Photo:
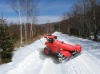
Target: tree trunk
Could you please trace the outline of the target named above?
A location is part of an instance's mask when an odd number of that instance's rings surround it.
[[[25,41],[27,44],[27,24],[26,23],[27,19],[25,18],[26,19],[24,24],[25,30]]]
[[[69,19],[68,21],[68,26],[67,30],[69,35],[70,35],[70,25],[69,27],[70,23],[69,25]]]
[[[32,27],[33,23],[31,18],[31,22],[30,31],[30,40],[32,40],[33,36],[33,28],[32,30],[33,26]]]
[[[22,46],[23,41],[22,36],[22,30],[21,17],[21,13],[20,6],[18,5],[20,5],[18,0],[17,1],[18,9],[18,13],[20,26],[20,42]]]
[[[1,55],[1,51],[0,54],[0,65],[2,62]]]
[[[18,12],[19,16],[20,26],[20,43],[22,44],[23,43],[22,38],[22,27],[21,20],[20,11]]]

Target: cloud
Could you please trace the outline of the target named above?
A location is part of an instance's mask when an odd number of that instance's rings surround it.
[[[37,16],[36,24],[42,24],[55,22],[61,21],[63,19],[59,16]],[[10,22],[15,23],[19,23],[19,18],[17,17],[7,17],[6,21],[9,23],[12,23]],[[22,24],[25,20],[24,17],[22,17]]]
[[[61,20],[60,16],[38,16],[37,19],[37,24],[39,24],[50,23],[54,22],[61,21]]]
[[[6,17],[7,24],[8,23],[19,23],[18,17]]]

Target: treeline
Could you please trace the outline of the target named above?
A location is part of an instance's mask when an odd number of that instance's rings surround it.
[[[65,12],[63,15],[63,20],[55,25],[53,26],[55,26],[55,30],[62,31],[60,32],[66,33],[70,35],[74,35],[85,38],[90,36],[92,32],[95,34],[100,32],[100,1],[96,0],[79,0],[79,2],[74,5],[73,4],[72,11],[70,12]]]
[[[44,26],[40,25],[34,25],[36,24],[32,25],[32,27],[33,33],[31,34],[30,35],[31,31],[31,24],[29,23],[28,22],[26,26],[27,28],[27,40],[25,37],[26,32],[25,31],[25,27],[24,29],[25,25],[23,23],[22,26],[23,27],[22,30],[22,34],[23,38],[22,39],[23,43],[29,43],[30,41],[34,41],[34,37],[35,38],[39,35],[43,35],[45,33],[44,30]],[[19,40],[20,42],[20,25],[18,24],[12,24],[14,25],[10,25],[8,28],[9,33],[12,33],[18,42]]]

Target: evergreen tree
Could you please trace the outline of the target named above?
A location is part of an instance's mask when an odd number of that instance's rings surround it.
[[[6,28],[5,28],[1,26],[0,29],[0,49],[3,51],[0,53],[1,57],[1,61],[3,62],[7,62],[11,61],[13,48],[14,48],[14,41],[11,34],[7,32]]]

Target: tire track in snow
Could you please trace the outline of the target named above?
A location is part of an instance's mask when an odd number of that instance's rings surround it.
[[[92,54],[89,55],[89,53],[84,51],[84,54],[83,55],[84,57],[80,58],[80,60],[82,60],[83,62],[86,66],[88,68],[88,71],[91,71],[92,72],[92,74],[98,74],[100,72],[100,60],[98,58],[95,57],[95,58],[91,58],[94,57]],[[98,61],[97,61],[98,60]],[[99,61],[99,62],[98,61]]]
[[[100,70],[100,67],[96,65],[95,60],[91,59],[90,55],[89,57],[88,54],[86,52],[82,52],[84,53],[79,56],[71,60],[70,60],[64,64],[64,63],[61,64],[62,72],[63,70],[64,74],[85,74],[83,73],[88,74],[98,74]]]
[[[100,70],[100,69],[99,65],[97,68],[96,64],[93,59],[90,59],[92,58],[88,56],[87,53],[83,52],[84,53],[80,56],[76,58],[72,61],[73,63],[72,64],[77,72],[76,74],[85,74],[83,73],[88,74],[98,74]]]
[[[21,74],[29,74],[27,73],[33,74],[34,68],[35,70],[35,64],[36,66],[39,62],[40,61],[41,61],[39,57],[39,53],[36,49],[36,51],[28,56],[24,59],[22,60],[24,61],[22,61],[15,66],[16,67],[12,69],[5,73],[8,74],[16,74],[16,72],[20,73]],[[32,58],[33,58],[33,59],[32,60]]]
[[[51,58],[47,58],[46,60],[45,58],[44,64],[39,73],[40,74],[63,74],[61,70],[61,68],[60,64],[57,64],[53,63],[52,59]]]

